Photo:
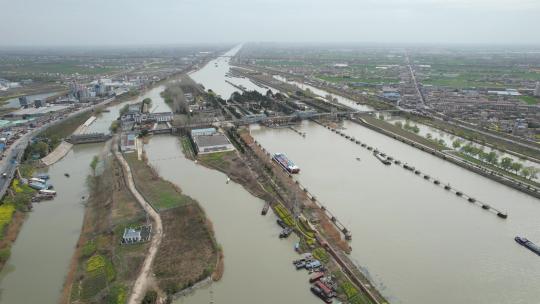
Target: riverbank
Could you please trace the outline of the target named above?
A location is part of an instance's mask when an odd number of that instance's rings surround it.
[[[376,99],[376,97],[370,96],[350,94],[328,86],[321,85],[312,81],[308,81],[310,86],[322,90],[326,91],[331,94],[345,97],[351,100],[352,102],[368,106],[376,110],[382,110],[395,109],[394,105],[388,102],[384,102]],[[305,78],[280,71],[259,66],[240,64],[236,64],[235,66],[241,68],[235,70],[240,73],[242,69],[266,73],[269,75],[278,75],[287,79],[292,79],[300,83],[306,82]],[[265,85],[269,85],[271,87],[275,87],[276,84],[271,83],[273,78],[271,76],[267,79],[262,81]],[[250,78],[255,75],[243,72],[242,75]],[[261,81],[261,78],[257,77],[255,81]]]
[[[215,239],[211,223],[206,217],[204,211],[196,200],[182,193],[181,189],[173,184],[162,179],[155,170],[148,163],[144,152],[140,161],[135,153],[124,155],[131,169],[135,183],[137,189],[161,216],[163,223],[163,239],[160,245],[152,267],[152,272],[155,276],[148,290],[156,290],[158,294],[171,298],[175,298],[175,294],[193,286],[193,285],[210,277],[215,280],[219,279],[223,271],[221,250]]]
[[[85,213],[81,233],[74,253],[61,297],[60,303],[89,303],[106,301],[110,303],[125,303],[127,297],[148,250],[149,242],[144,242],[133,244],[122,244],[122,237],[125,229],[129,227],[137,228],[147,225],[144,210],[139,206],[127,187],[121,165],[114,157],[109,156],[101,159],[100,163],[96,171],[88,178],[88,185],[90,189],[89,197],[85,207]]]
[[[1,271],[11,255],[11,247],[16,240],[23,225],[28,213],[32,208],[32,204],[31,199],[36,191],[27,185],[20,183],[20,179],[17,178],[12,180],[6,195],[2,199],[0,203],[0,269]],[[19,170],[21,176],[18,177],[30,178],[33,172],[33,168],[27,166]]]
[[[439,148],[431,146],[437,143],[434,143],[413,133],[402,130],[406,133],[398,134],[393,129],[403,130],[385,122],[371,118],[365,117],[358,119],[351,119],[352,122],[362,125],[380,133],[410,145],[425,152],[457,165],[463,168],[520,191],[537,198],[540,198],[540,189],[533,184],[518,180],[503,171],[487,168],[480,164],[472,161],[458,154],[451,153],[447,153]],[[427,140],[432,145],[420,143]],[[417,137],[422,140],[416,140]]]
[[[445,123],[436,119],[432,119],[411,114],[406,117],[412,120],[432,127],[476,143],[482,145],[509,153],[517,157],[540,163],[540,152],[530,148],[519,146],[497,138],[489,136],[463,128],[453,124]]]

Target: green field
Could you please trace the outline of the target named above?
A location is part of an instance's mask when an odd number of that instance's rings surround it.
[[[143,161],[137,159],[137,153],[132,153],[130,154],[126,154],[125,157],[131,168],[135,182],[137,188],[149,203],[157,210],[164,210],[193,203],[195,201],[190,197],[182,194],[180,190],[171,183],[160,178],[155,170]]]
[[[540,101],[540,97],[526,96],[520,96],[519,99],[526,103],[530,105],[534,105],[539,103]]]

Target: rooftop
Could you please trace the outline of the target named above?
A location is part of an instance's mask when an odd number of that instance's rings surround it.
[[[226,145],[230,144],[229,140],[228,139],[225,135],[221,134],[215,134],[213,135],[202,135],[196,136],[195,135],[194,140],[199,147],[217,146],[222,145]]]

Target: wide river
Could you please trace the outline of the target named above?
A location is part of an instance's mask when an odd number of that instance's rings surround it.
[[[384,166],[367,151],[311,122],[304,122],[299,128],[308,135],[305,139],[290,130],[253,127],[252,134],[271,152],[286,152],[303,170],[297,178],[350,228],[353,236],[351,257],[393,303],[423,304],[432,303],[540,303],[540,265],[538,257],[513,241],[514,235],[523,235],[540,244],[540,201],[355,124],[345,122],[345,132],[384,151],[457,188],[508,213],[508,219],[504,220],[396,166]],[[262,201],[252,196],[238,184],[226,182],[226,175],[206,168],[184,158],[177,139],[170,136],[155,136],[145,147],[151,162],[163,177],[179,185],[185,193],[198,200],[213,223],[218,241],[223,248],[225,256],[225,274],[221,281],[178,300],[177,303],[320,303],[309,293],[306,273],[294,271],[290,262],[296,256],[292,250],[294,239],[280,241],[274,215],[260,216]],[[36,204],[12,249],[12,256],[0,274],[0,303],[53,303],[57,302],[81,227],[84,210],[82,197],[87,195],[85,183],[92,157],[103,150],[103,144],[77,146],[63,159],[48,169],[58,194],[55,200]],[[226,98],[236,89],[224,80],[262,91],[267,91],[244,79],[224,77],[228,70],[229,57],[221,57],[190,75],[197,81]],[[122,106],[111,107],[111,113],[103,113],[91,127],[92,131],[106,131]],[[155,112],[167,109],[159,95],[164,87],[157,87],[141,97],[152,97]],[[239,48],[234,48],[228,55],[233,55]],[[70,179],[63,175],[70,172]]]
[[[376,284],[392,303],[420,304],[425,303],[490,303],[540,303],[540,264],[537,256],[515,242],[513,238],[518,234],[540,243],[540,201],[534,198],[473,173],[358,125],[348,122],[344,124],[345,132],[384,151],[401,160],[409,163],[426,173],[508,213],[508,219],[504,220],[396,166],[384,166],[367,151],[314,123],[304,122],[300,130],[307,133],[306,139],[287,129],[253,128],[252,135],[272,152],[284,152],[301,167],[302,171],[297,178],[308,188],[351,229],[353,236],[351,256],[357,264]],[[226,69],[219,69],[210,64],[191,77],[224,96],[229,96],[235,89],[225,82]],[[347,99],[337,98],[341,102],[351,105]],[[321,96],[327,93],[317,91]]]

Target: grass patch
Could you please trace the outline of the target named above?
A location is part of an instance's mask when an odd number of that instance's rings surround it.
[[[191,197],[182,194],[180,190],[171,183],[160,178],[153,168],[143,161],[138,160],[135,153],[126,154],[125,157],[129,164],[135,181],[136,187],[150,204],[158,210],[164,210],[193,203],[194,201]]]
[[[86,264],[86,272],[91,275],[95,275],[102,272],[106,274],[107,281],[112,281],[115,276],[115,272],[114,267],[110,261],[102,255],[96,254],[89,259]]]
[[[1,236],[3,237],[4,228],[10,223],[13,217],[13,215],[15,211],[15,206],[12,204],[3,204],[1,205],[0,206],[0,231],[2,232]]]
[[[185,136],[181,138],[181,143],[182,149],[185,155],[189,157],[193,157],[195,154],[193,147],[190,140],[187,136]]]
[[[211,275],[214,270],[216,264],[218,247],[215,241],[210,227],[209,227],[204,213],[197,204],[191,204],[161,212],[164,229],[164,237],[157,254],[153,268],[158,282],[158,286],[169,294],[175,293]]]
[[[95,253],[97,248],[96,243],[92,240],[88,240],[84,245],[82,249],[82,256],[86,257],[90,257],[91,256]]]
[[[317,248],[312,251],[313,258],[314,257],[324,263],[327,263],[330,259],[329,255],[328,254],[324,248],[320,247]]]
[[[209,166],[218,168],[223,170],[227,170],[230,166],[230,164],[226,159],[226,157],[235,153],[234,151],[228,151],[226,152],[219,152],[207,154],[203,154],[198,156],[199,161],[203,162]]]
[[[293,217],[287,209],[282,203],[279,203],[274,206],[274,210],[277,215],[280,219],[284,221],[284,223],[291,227],[295,227],[296,225],[295,221]]]
[[[520,100],[528,104],[529,105],[535,105],[539,103],[540,101],[540,97],[526,96],[523,95],[519,97]]]
[[[110,304],[125,304],[127,299],[127,291],[125,286],[118,284],[111,288],[110,292],[107,298],[107,303]]]

